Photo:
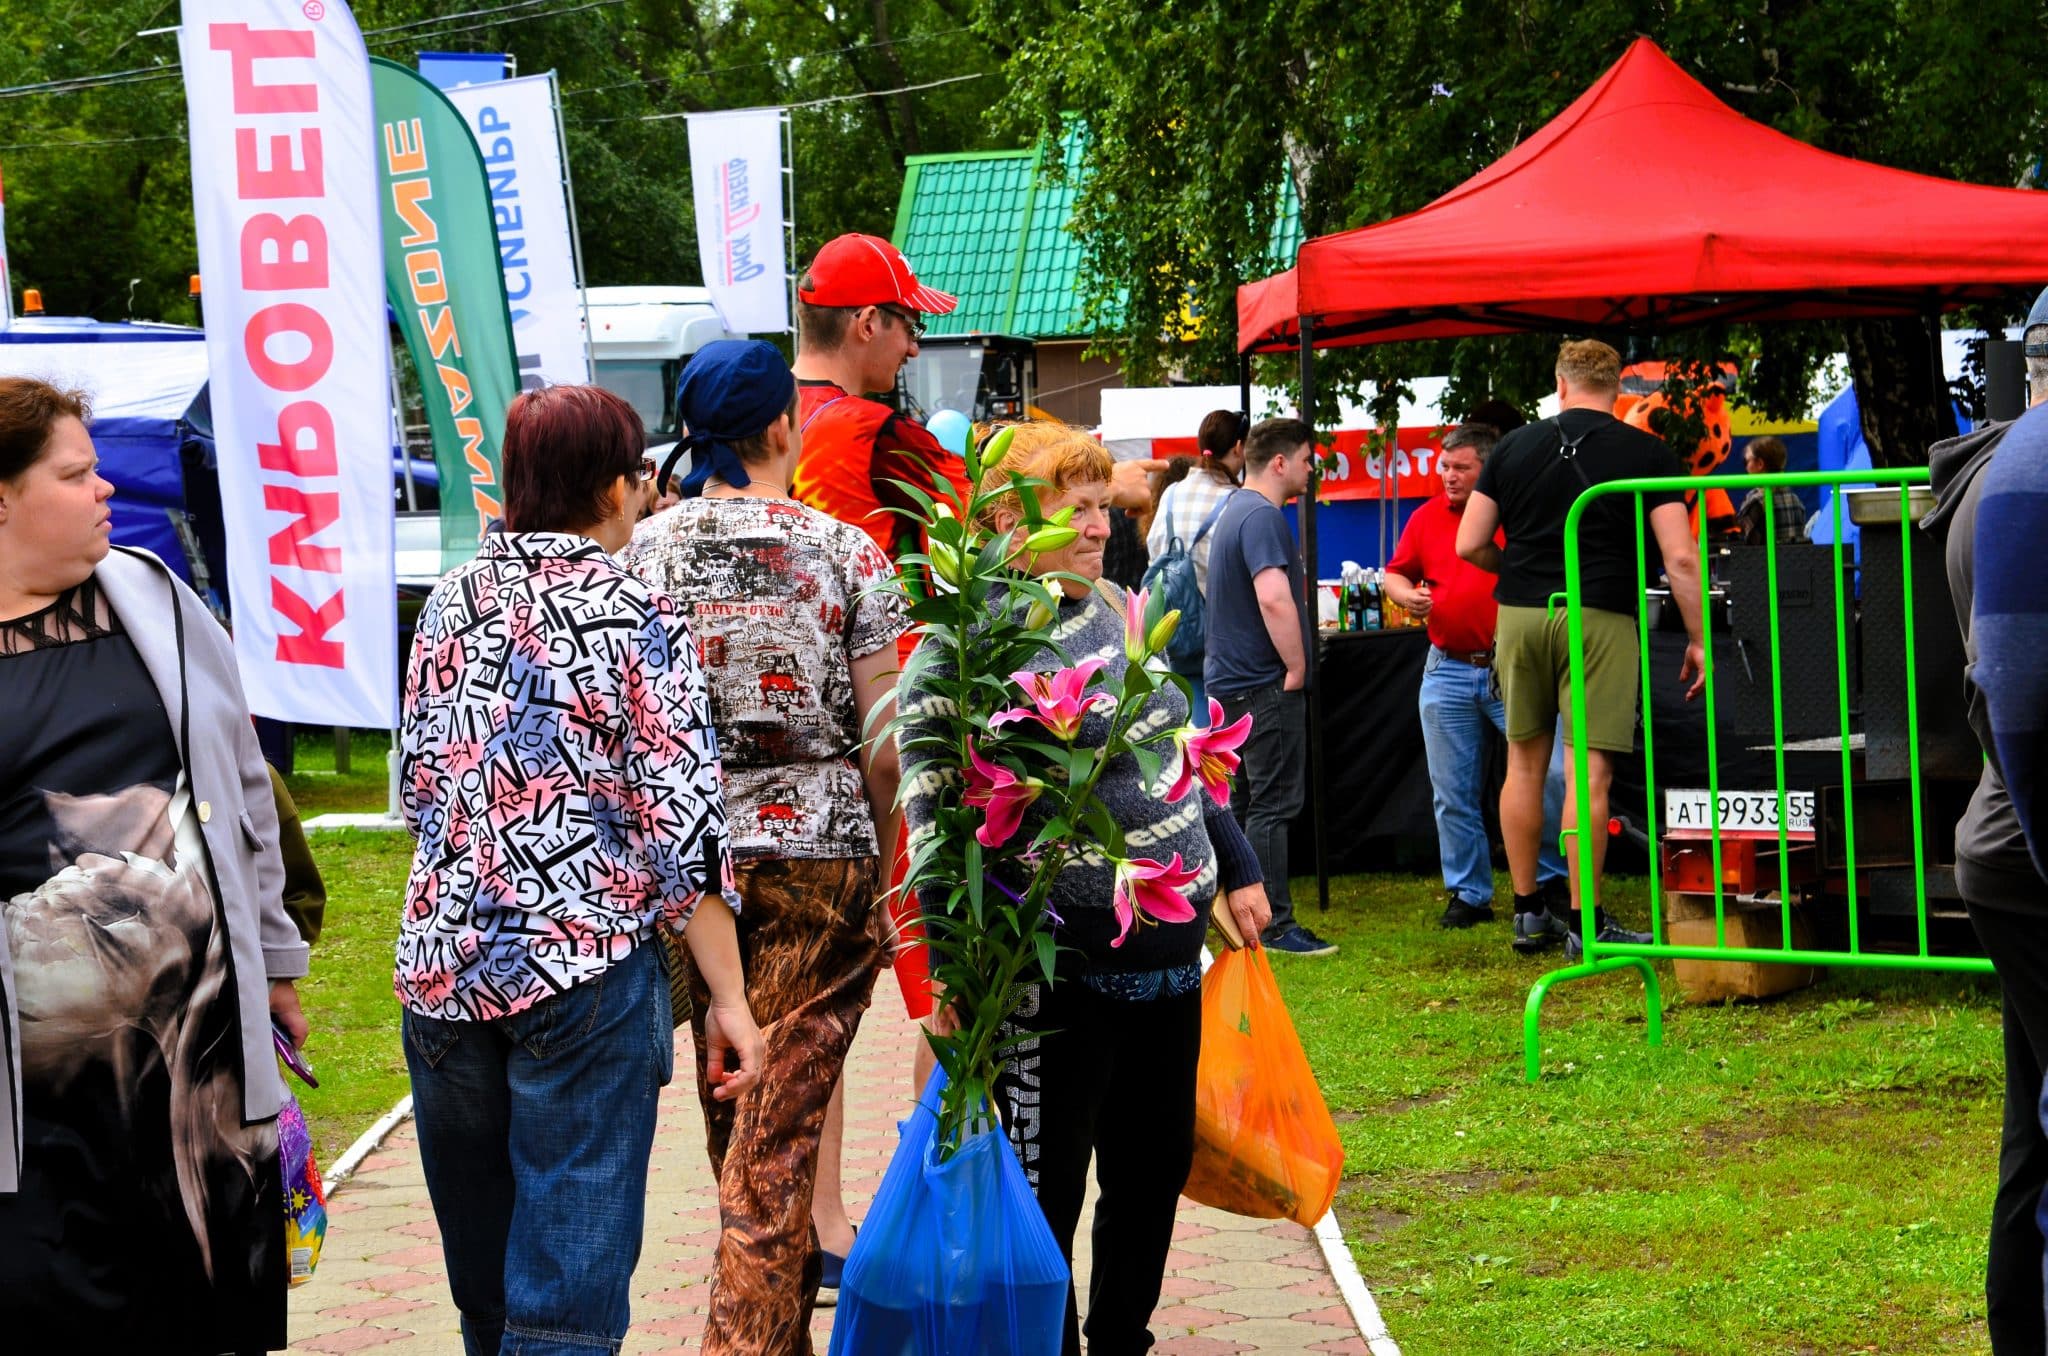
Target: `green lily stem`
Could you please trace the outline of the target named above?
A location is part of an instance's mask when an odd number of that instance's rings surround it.
[[[964,1033],[969,1039],[960,1065],[969,1075],[950,1083],[942,1097],[940,1153],[942,1161],[957,1150],[969,1118],[992,1098],[993,1074],[984,1079],[978,1072],[993,1063],[995,1044],[1009,1013],[994,1023],[974,1022]],[[1109,736],[1078,791],[1069,785],[1069,805],[1086,805],[1116,743],[1125,737],[1137,714],[1126,685],[1120,693]],[[1043,857],[1024,896],[1027,901],[1036,901],[1039,913],[1031,921],[1031,930],[1020,934],[1019,942],[1032,935],[1041,924],[1052,881],[1066,864],[1067,850],[1062,848]],[[992,991],[1005,995],[1015,986],[1024,952],[1020,946],[1003,948],[997,962],[999,980]],[[969,648],[967,627],[955,627],[955,673],[966,673]],[[963,766],[967,759],[964,734],[958,754]],[[969,973],[979,973],[979,964],[969,964]],[[975,944],[988,940],[985,936],[974,939]]]

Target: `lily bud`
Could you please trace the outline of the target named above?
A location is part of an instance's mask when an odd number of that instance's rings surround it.
[[[1148,652],[1156,655],[1164,651],[1177,629],[1181,619],[1181,610],[1175,609],[1169,611],[1154,624],[1147,638]]]
[[[1039,554],[1060,550],[1077,541],[1081,533],[1076,529],[1065,526],[1053,526],[1049,525],[1033,532],[1026,537],[1024,544],[1027,550]]]
[[[956,588],[961,584],[961,559],[954,547],[944,542],[932,541],[928,553],[934,572],[940,580]]]
[[[1026,612],[1023,624],[1029,629],[1034,631],[1043,630],[1051,624],[1056,615],[1053,609],[1042,602],[1033,599]]]
[[[1047,520],[1050,525],[1061,527],[1069,526],[1077,508],[1077,505],[1069,505],[1057,511]]]
[[[998,465],[1007,454],[1011,446],[1015,431],[1015,425],[1008,425],[999,430],[990,441],[981,455],[981,466],[984,472]]]

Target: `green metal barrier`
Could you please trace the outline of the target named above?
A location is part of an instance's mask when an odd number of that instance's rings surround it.
[[[1661,990],[1651,961],[1684,959],[1990,973],[1987,959],[1933,955],[1929,943],[1913,604],[1911,487],[1929,483],[1926,468],[1715,476],[1711,487],[1734,491],[1755,487],[1896,486],[1900,497],[1904,643],[1917,949],[1908,953],[1866,951],[1860,933],[1851,738],[1848,603],[1844,588],[1843,495],[1834,494],[1832,547],[1837,695],[1842,766],[1843,840],[1846,862],[1848,950],[1840,951],[1794,947],[1789,866],[1790,844],[1776,534],[1765,545],[1771,649],[1771,701],[1775,754],[1779,945],[1773,948],[1727,946],[1727,903],[1723,868],[1720,776],[1705,513],[1698,514],[1703,618],[1707,632],[1703,664],[1715,946],[1685,946],[1666,943],[1659,849],[1659,791],[1655,773],[1654,722],[1646,717],[1642,729],[1653,942],[1646,944],[1600,943],[1595,910],[1581,910],[1583,962],[1545,974],[1533,984],[1524,1010],[1525,1077],[1532,1083],[1540,1078],[1539,1022],[1542,1002],[1555,985],[1627,968],[1636,969],[1645,983],[1647,1044],[1662,1045]],[[1585,645],[1578,599],[1581,595],[1580,524],[1590,505],[1606,495],[1633,496],[1639,600],[1648,588],[1643,494],[1703,489],[1698,477],[1672,477],[1616,481],[1592,486],[1572,505],[1565,528],[1566,594],[1552,596],[1568,603],[1572,729],[1586,730]],[[1652,681],[1672,681],[1672,674],[1652,675],[1647,607],[1639,603],[1637,620],[1644,710],[1649,712]],[[1581,827],[1591,795],[1586,752],[1582,744],[1571,749],[1575,797]],[[1589,833],[1567,829],[1581,881],[1593,881],[1594,847]],[[1879,525],[1863,527],[1866,544]]]

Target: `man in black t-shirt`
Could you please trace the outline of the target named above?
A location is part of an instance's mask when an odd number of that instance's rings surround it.
[[[1663,442],[1612,417],[1619,388],[1619,356],[1607,344],[1584,339],[1562,345],[1556,366],[1559,415],[1507,434],[1487,460],[1460,524],[1457,550],[1464,559],[1499,575],[1495,670],[1504,703],[1509,753],[1500,818],[1516,892],[1515,949],[1534,952],[1565,938],[1569,954],[1579,951],[1579,901],[1594,897],[1605,854],[1612,755],[1633,751],[1639,683],[1637,616],[1641,603],[1631,494],[1601,496],[1589,504],[1579,523],[1580,621],[1585,643],[1586,729],[1575,736],[1570,718],[1569,609],[1547,610],[1550,597],[1566,592],[1566,520],[1573,504],[1594,485],[1622,479],[1684,476],[1685,470]],[[1582,744],[1587,750],[1588,805],[1577,806],[1575,778],[1568,776],[1563,826],[1586,825],[1593,852],[1594,882],[1580,881],[1578,851],[1567,853],[1573,876],[1570,899],[1537,886],[1544,781],[1560,716],[1566,744]],[[1699,561],[1680,492],[1642,494],[1641,498],[1691,639],[1680,675],[1689,700],[1700,691],[1703,636]],[[1647,942],[1650,936],[1627,931],[1597,912],[1597,937],[1606,942]],[[1505,530],[1505,548],[1494,546],[1496,527]]]

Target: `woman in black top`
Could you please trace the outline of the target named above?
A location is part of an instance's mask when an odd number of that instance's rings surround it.
[[[109,484],[99,477],[83,399],[36,381],[0,379],[0,696],[8,716],[0,727],[0,1017],[16,1049],[4,1053],[0,1157],[0,1330],[17,1351],[247,1352],[284,1346],[287,1273],[275,1111],[281,1094],[266,1014],[301,1042],[306,1032],[291,979],[305,972],[305,950],[281,910],[274,809],[222,632],[160,562],[140,553],[110,552]]]

